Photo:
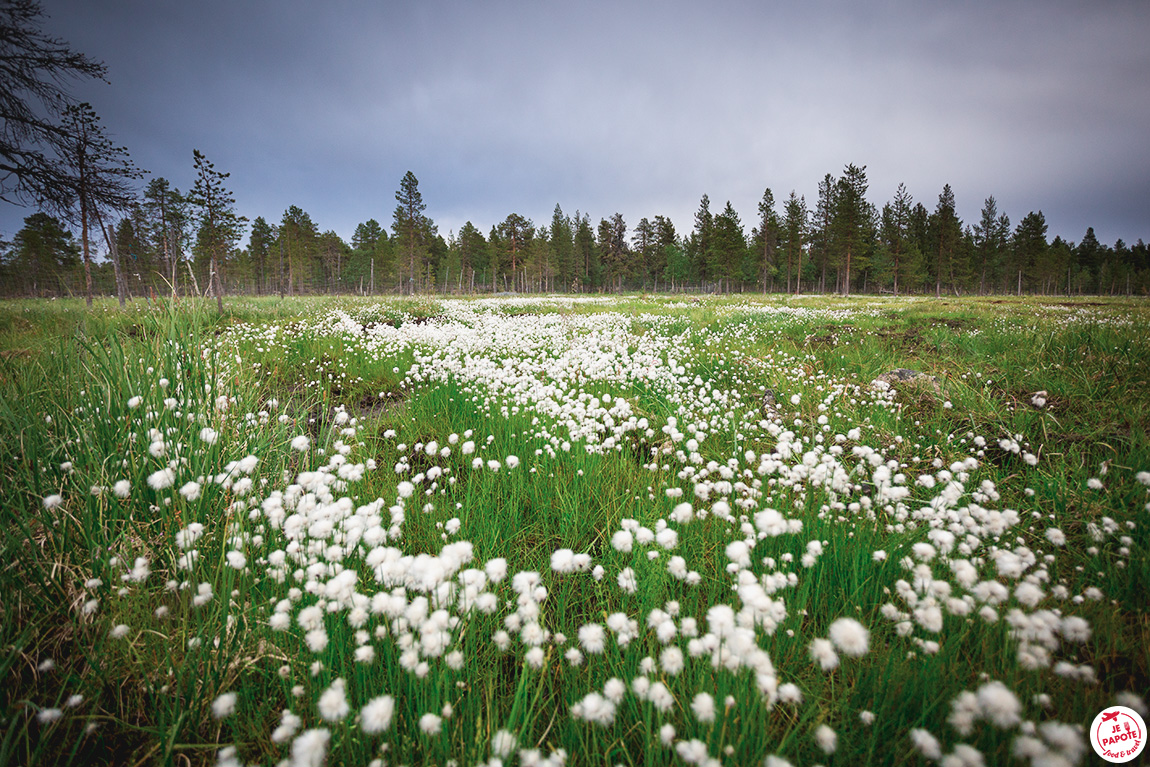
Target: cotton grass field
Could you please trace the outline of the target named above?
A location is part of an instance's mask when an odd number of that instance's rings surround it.
[[[1150,444],[1150,306],[1141,300],[626,297],[229,300],[225,316],[192,302],[130,305],[32,302],[0,304],[0,764],[747,765],[1076,765],[1094,762],[1085,729],[1101,708],[1117,702],[1145,712],[1150,682]]]

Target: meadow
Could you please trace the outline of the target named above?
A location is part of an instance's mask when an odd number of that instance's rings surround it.
[[[228,299],[223,316],[193,300],[151,303],[3,302],[0,319],[0,764],[571,765],[1078,765],[1093,761],[1085,730],[1102,707],[1119,702],[1145,713],[1150,681],[1150,304],[1138,299],[630,296]]]

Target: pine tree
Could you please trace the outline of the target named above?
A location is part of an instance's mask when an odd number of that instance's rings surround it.
[[[395,197],[398,204],[393,214],[393,231],[402,251],[406,256],[408,264],[408,294],[415,294],[417,274],[422,271],[423,249],[427,244],[424,239],[430,223],[424,213],[426,207],[418,187],[418,181],[410,170],[405,173]],[[421,261],[417,270],[417,255]]]
[[[89,224],[94,221],[101,229],[116,276],[117,292],[121,306],[125,305],[125,286],[112,239],[103,217],[104,212],[125,210],[135,199],[133,182],[141,177],[142,173],[130,160],[126,148],[115,146],[106,135],[97,115],[88,103],[82,103],[65,108],[64,127],[66,135],[59,143],[58,150],[65,166],[71,173],[71,199],[75,201],[73,212],[79,219],[84,264],[86,298],[88,305],[92,305],[91,262],[89,235]]]
[[[240,239],[246,219],[237,215],[234,209],[234,199],[224,185],[230,174],[217,171],[214,166],[197,148],[194,152],[194,163],[196,179],[188,198],[189,203],[199,211],[200,229],[199,241],[210,257],[210,267],[209,280],[211,289],[215,292],[219,314],[223,313],[222,295],[223,289],[221,270],[228,253]]]
[[[149,218],[154,247],[162,256],[166,271],[165,278],[169,285],[173,299],[177,294],[179,280],[178,269],[186,242],[189,217],[187,202],[176,187],[172,187],[167,179],[160,177],[151,180],[145,190],[143,198],[143,207]]]
[[[836,185],[834,216],[832,227],[832,252],[836,254],[835,262],[846,270],[840,287],[844,296],[850,294],[852,264],[858,272],[867,266],[873,239],[873,209],[865,198],[868,185],[865,173],[866,166],[859,167],[849,163]]]
[[[313,271],[313,266],[318,259],[319,249],[319,229],[308,213],[293,204],[284,213],[279,226],[279,244],[282,254],[280,278],[282,284],[286,268],[287,286],[287,294],[292,295],[301,292],[308,275]]]
[[[497,226],[499,238],[503,246],[500,252],[500,259],[503,264],[510,263],[511,279],[511,290],[518,290],[520,276],[519,272],[520,260],[527,243],[534,235],[534,225],[530,220],[516,213],[511,213]]]
[[[76,178],[70,156],[78,137],[72,133],[66,112],[76,104],[63,88],[68,81],[92,78],[103,80],[107,69],[104,64],[72,51],[62,40],[48,36],[41,29],[42,8],[35,0],[5,0],[0,6],[0,201],[8,203],[33,203],[61,215],[74,208]]]

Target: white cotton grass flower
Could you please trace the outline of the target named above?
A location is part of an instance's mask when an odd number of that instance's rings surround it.
[[[123,499],[129,497],[131,490],[131,482],[126,479],[122,479],[114,483],[112,490],[115,497]]]
[[[1009,729],[1019,724],[1021,720],[1021,703],[1012,691],[999,681],[992,681],[980,686],[976,693],[977,701],[980,707],[982,717],[989,721],[1000,729]]]
[[[1129,691],[1124,691],[1118,693],[1115,697],[1116,704],[1133,709],[1145,718],[1150,716],[1150,709],[1143,698],[1137,694]]]
[[[492,737],[490,742],[491,752],[496,756],[503,759],[509,758],[517,747],[518,743],[517,735],[505,729],[500,729]]]
[[[64,712],[59,708],[42,708],[37,714],[37,720],[43,724],[49,724],[53,723],[61,718]]]
[[[591,692],[572,706],[572,716],[577,719],[581,719],[605,727],[609,726],[614,720],[617,704],[610,699],[596,692]]]
[[[342,720],[349,714],[351,709],[346,697],[346,681],[342,678],[337,678],[320,696],[317,703],[321,718],[329,722],[334,722]]]
[[[227,692],[218,696],[211,705],[212,716],[216,719],[222,719],[231,715],[235,712],[238,696],[237,692]]]
[[[691,709],[698,721],[703,724],[709,724],[715,721],[716,712],[714,698],[709,694],[705,692],[700,692],[694,696],[691,705]]]
[[[839,663],[839,658],[830,640],[821,638],[816,638],[810,643],[809,652],[812,660],[819,664],[823,671],[830,671],[838,667]]]
[[[617,705],[621,703],[626,693],[627,688],[623,681],[615,677],[611,677],[604,685],[603,694],[606,699]]]
[[[59,494],[50,494],[42,499],[43,507],[47,510],[52,510],[58,507],[62,504],[63,500],[62,496]]]
[[[384,732],[390,729],[394,713],[395,704],[392,695],[381,695],[373,699],[363,706],[360,713],[360,727],[365,734],[376,734]]]
[[[212,445],[218,441],[219,433],[214,429],[210,427],[205,427],[200,430],[199,436],[200,440],[207,444]]]
[[[829,629],[829,638],[839,652],[845,655],[856,658],[864,656],[869,651],[869,631],[856,620],[844,617],[833,622]]]
[[[195,481],[189,481],[180,488],[179,493],[189,502],[193,502],[200,498],[201,494],[201,485]]]
[[[920,728],[915,728],[910,731],[909,736],[914,747],[924,758],[934,761],[940,760],[942,756],[941,746],[937,738],[927,730]]]
[[[303,732],[292,742],[292,758],[289,767],[322,767],[325,759],[327,747],[330,740],[330,731],[326,729],[311,729]]]
[[[442,717],[433,713],[427,713],[422,715],[419,721],[420,730],[425,734],[429,736],[435,736],[441,733],[442,729]]]
[[[551,569],[556,572],[563,573],[573,572],[575,568],[575,555],[572,549],[566,548],[561,548],[552,553],[551,560]]]
[[[175,479],[175,473],[172,468],[168,467],[154,472],[148,476],[147,483],[154,491],[161,491],[167,489],[174,485]]]
[[[832,728],[825,724],[818,726],[814,734],[814,738],[817,745],[825,754],[829,755],[834,753],[837,747],[837,734]]]
[[[293,738],[302,724],[302,718],[295,714],[289,709],[284,709],[281,713],[281,722],[273,731],[270,737],[273,742],[279,744],[285,743]]]
[[[698,739],[692,739],[688,741],[684,740],[674,745],[676,753],[685,763],[693,765],[701,765],[708,761],[709,753],[706,743]]]
[[[803,700],[803,696],[801,690],[796,684],[788,682],[778,686],[777,692],[777,697],[779,702],[785,704],[801,704]]]
[[[290,445],[291,449],[300,452],[306,452],[310,446],[310,438],[306,435],[299,435],[292,439]]]

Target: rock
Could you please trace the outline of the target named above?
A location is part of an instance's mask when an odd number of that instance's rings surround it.
[[[884,383],[890,386],[896,386],[900,384],[910,384],[915,387],[920,387],[929,389],[936,393],[941,393],[941,388],[936,378],[921,372],[904,368],[899,368],[881,375],[872,381],[872,385],[878,382]]]
[[[773,389],[768,387],[764,391],[762,398],[763,406],[769,409],[774,408],[777,404],[777,400],[775,392]]]

